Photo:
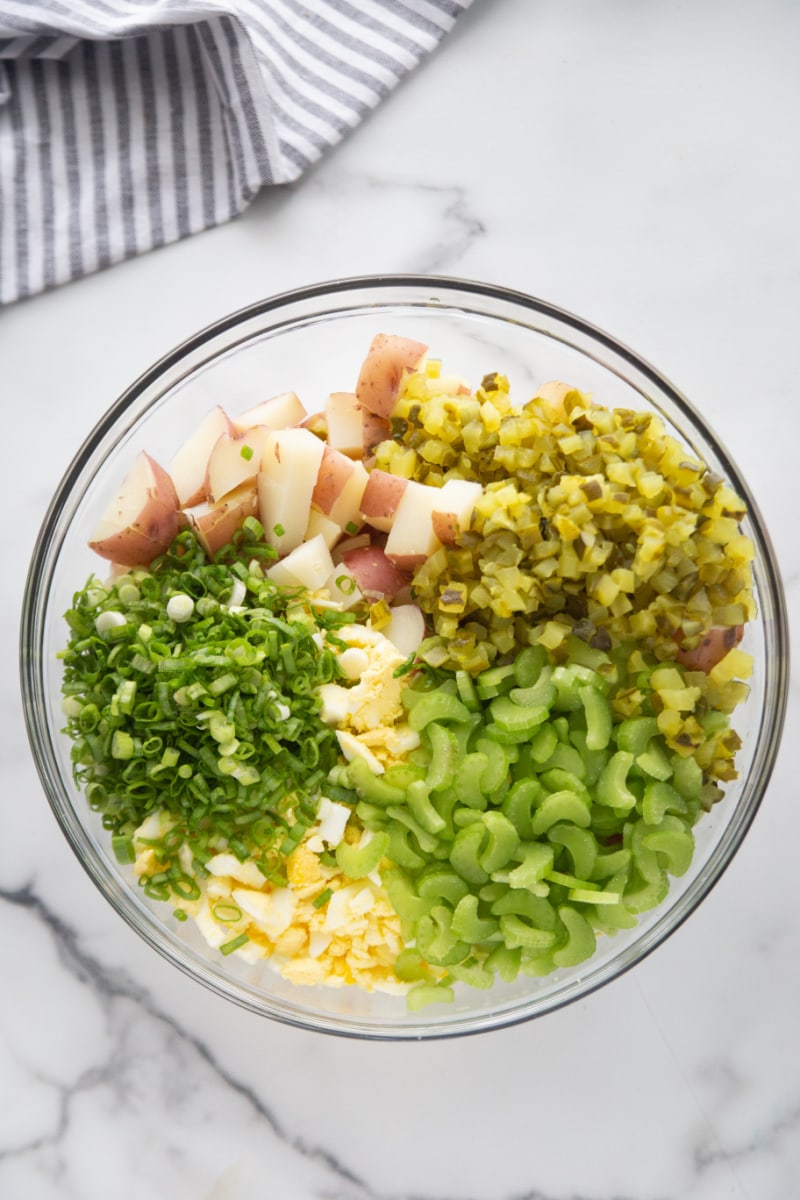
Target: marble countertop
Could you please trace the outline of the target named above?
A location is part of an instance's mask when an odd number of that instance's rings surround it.
[[[50,495],[85,433],[133,378],[186,335],[226,313],[274,292],[336,276],[393,271],[453,274],[518,288],[574,311],[635,347],[677,384],[720,432],[758,499],[781,564],[795,634],[800,590],[800,551],[788,501],[800,435],[796,351],[800,298],[800,163],[796,151],[798,8],[791,0],[744,2],[478,0],[443,45],[371,118],[297,186],[261,195],[240,220],[0,312],[2,475],[10,508],[3,530],[1,763],[3,836],[0,840],[0,1195],[6,1200],[135,1200],[626,1200],[786,1200],[800,1194],[800,1083],[797,1018],[800,995],[800,929],[795,888],[800,827],[791,745],[799,713],[796,675],[782,753],[760,812],[733,864],[693,917],[639,967],[587,999],[538,1021],[472,1038],[423,1044],[357,1043],[280,1026],[240,1010],[191,982],[147,947],[100,898],[52,819],[30,757],[20,713],[15,639],[24,573]]]

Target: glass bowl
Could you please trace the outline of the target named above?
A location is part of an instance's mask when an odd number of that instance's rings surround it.
[[[152,947],[194,979],[247,1009],[302,1028],[371,1039],[422,1039],[486,1031],[545,1014],[590,993],[636,964],[680,925],[715,884],[739,847],[762,800],[779,744],[786,700],[788,653],[785,606],[773,549],[746,482],[718,439],[687,400],[654,368],[606,333],[542,301],[498,287],[443,278],[382,276],[339,280],[269,298],[215,323],[167,354],[124,392],[90,433],[58,486],[36,543],[25,590],[21,635],[21,669],[25,716],[35,762],[50,805],[76,855],[107,900]],[[641,916],[636,928],[599,940],[595,956],[578,966],[541,978],[526,977],[482,991],[459,985],[454,1003],[407,1013],[404,998],[344,988],[294,986],[264,965],[254,967],[211,950],[190,921],[181,924],[137,887],[130,868],[117,865],[106,833],[72,781],[69,740],[62,730],[59,652],[68,635],[62,614],[99,561],[86,545],[91,530],[140,449],[165,463],[205,411],[234,397],[237,412],[273,394],[294,389],[312,413],[332,390],[351,390],[367,346],[378,331],[401,334],[426,342],[445,368],[476,383],[491,369],[510,377],[513,397],[527,396],[548,379],[563,379],[608,406],[658,411],[669,430],[742,495],[750,512],[742,526],[755,545],[754,573],[758,618],[747,626],[743,647],[755,657],[749,699],[736,712],[735,725],[744,742],[738,756],[739,778],[695,828],[697,847],[689,872],[675,881],[661,906]]]

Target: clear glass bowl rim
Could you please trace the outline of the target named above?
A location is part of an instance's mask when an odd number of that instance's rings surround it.
[[[92,880],[130,927],[173,965],[222,996],[254,1012],[300,1028],[371,1040],[427,1040],[462,1036],[514,1025],[546,1014],[593,993],[644,959],[682,924],[717,883],[735,855],[760,806],[774,766],[782,734],[788,697],[789,645],[786,603],[775,553],[757,505],[733,460],[690,401],[656,368],[610,334],[570,312],[539,298],[502,286],[444,276],[405,274],[381,274],[340,278],[279,293],[235,311],[195,333],[159,359],[123,392],[90,431],[61,479],[42,522],[25,583],[20,630],[20,675],[25,723],[35,765],[51,808],[74,853]],[[293,1013],[289,1007],[259,1004],[227,982],[203,972],[156,931],[145,924],[111,880],[65,796],[58,768],[49,746],[49,732],[44,714],[42,666],[43,610],[41,603],[63,538],[53,541],[70,506],[70,497],[96,447],[140,397],[176,364],[233,329],[291,306],[364,292],[371,296],[373,305],[406,304],[414,294],[419,307],[426,304],[420,293],[439,293],[454,306],[467,300],[478,314],[496,316],[480,309],[480,300],[515,306],[602,348],[654,386],[710,445],[733,487],[746,501],[769,610],[766,702],[761,718],[744,805],[740,797],[734,833],[706,875],[677,904],[666,907],[665,916],[646,939],[634,943],[619,959],[615,957],[593,978],[577,984],[546,1004],[523,1004],[494,1016],[491,1011],[448,1023],[446,1019],[406,1028],[396,1023],[385,1028]]]

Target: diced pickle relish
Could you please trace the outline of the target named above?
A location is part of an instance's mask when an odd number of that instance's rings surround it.
[[[669,436],[657,414],[603,408],[576,390],[551,384],[519,408],[513,405],[507,378],[497,373],[487,376],[475,394],[440,394],[436,376],[422,371],[407,377],[392,417],[392,438],[376,448],[376,466],[436,486],[455,478],[478,479],[484,486],[469,528],[456,546],[440,546],[414,574],[414,593],[447,649],[446,662],[473,672],[540,637],[554,648],[577,622],[594,644],[637,639],[661,659],[673,659],[680,645],[690,649],[711,626],[740,626],[755,615],[751,573],[752,543],[738,528],[745,506],[729,487]]]
[[[63,692],[75,779],[109,831],[117,861],[132,867],[148,897],[171,903],[177,920],[193,919],[220,954],[278,958],[289,980],[406,990],[409,1011],[452,1000],[457,984],[481,988],[578,965],[594,953],[597,937],[632,927],[692,865],[695,825],[734,779],[740,740],[729,717],[746,696],[751,658],[737,646],[742,627],[755,616],[750,541],[740,530],[745,507],[727,486],[667,433],[657,414],[606,409],[564,384],[551,384],[517,407],[505,375],[491,372],[474,392],[430,362],[404,375],[382,443],[365,427],[364,464],[435,489],[460,478],[482,485],[467,520],[408,574],[411,600],[426,614],[425,638],[409,653],[390,644],[395,596],[358,590],[357,579],[336,565],[335,594],[281,586],[266,576],[285,526],[264,527],[249,513],[232,544],[213,555],[187,530],[156,561],[82,588],[69,609]],[[388,646],[371,712],[395,704],[384,730],[349,724],[346,702],[361,690],[358,664],[371,660],[349,640],[361,622],[364,635]],[[291,895],[306,924],[302,929],[285,915]],[[350,537],[365,526],[348,519],[338,536]],[[324,418],[306,425],[325,441]],[[376,530],[360,541],[383,547]]]

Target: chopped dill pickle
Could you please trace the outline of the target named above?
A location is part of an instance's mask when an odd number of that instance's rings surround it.
[[[415,598],[448,643],[447,665],[475,673],[504,654],[538,642],[554,650],[573,629],[601,651],[630,638],[642,640],[661,660],[673,660],[683,644],[690,649],[702,631],[714,625],[737,627],[755,616],[751,570],[752,544],[738,529],[745,507],[723,481],[689,456],[656,414],[607,409],[566,385],[548,385],[528,401],[513,403],[508,378],[495,371],[486,375],[474,396],[439,395],[437,379],[420,372],[407,378],[393,413],[393,440],[377,447],[376,466],[424,482],[440,484],[442,460],[434,445],[448,447],[446,478],[478,480],[485,488],[474,509],[469,533],[417,569],[414,579]],[[522,634],[512,631],[508,646],[503,625],[517,613],[523,617]]]

